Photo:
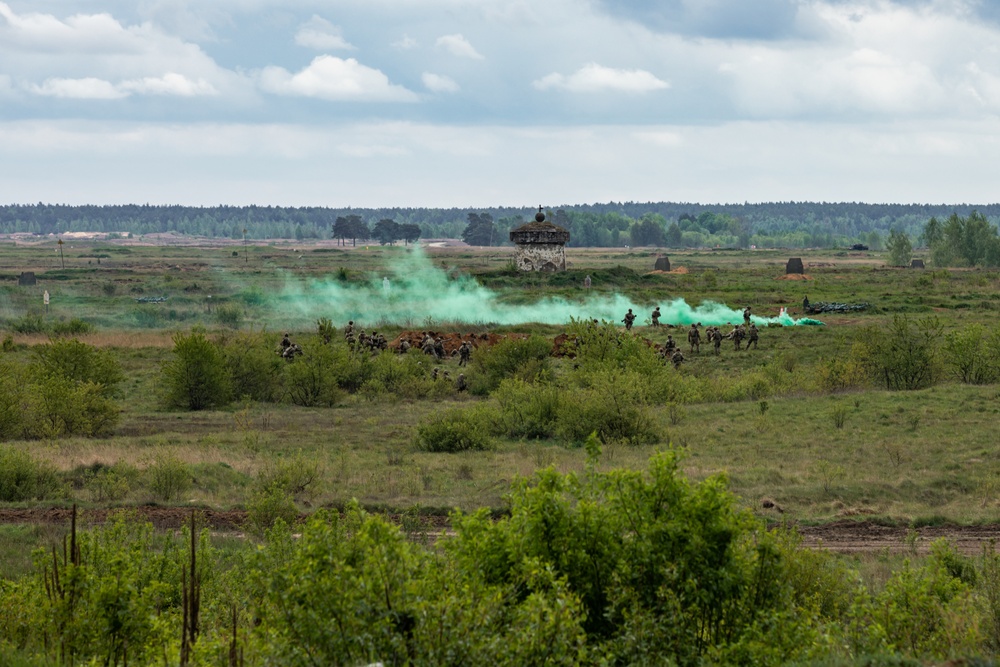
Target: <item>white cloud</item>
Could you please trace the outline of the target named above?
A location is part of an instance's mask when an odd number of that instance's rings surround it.
[[[399,50],[410,50],[416,48],[419,44],[417,40],[407,35],[404,36],[390,45]]]
[[[119,90],[143,94],[166,95],[172,95],[184,97],[190,97],[206,95],[215,95],[219,92],[208,82],[203,79],[192,80],[180,74],[171,72],[159,77],[146,77],[139,79],[121,82],[118,87]]]
[[[319,51],[338,50],[355,50],[354,46],[344,39],[341,33],[341,29],[328,21],[314,14],[309,20],[301,25],[295,36],[295,43],[301,46]]]
[[[444,92],[451,93],[459,91],[460,87],[454,80],[449,77],[432,73],[426,72],[422,74],[422,82],[427,89],[433,92]]]
[[[463,35],[459,34],[440,36],[436,42],[436,46],[445,50],[455,56],[465,58],[480,60],[485,59],[471,44]]]
[[[336,101],[364,101],[407,102],[416,101],[417,97],[413,92],[401,86],[390,83],[388,77],[379,70],[362,65],[355,59],[343,59],[323,54],[315,58],[307,67],[293,75],[282,67],[268,67],[261,71],[259,78],[261,89],[277,94],[313,97]]]
[[[51,78],[46,80],[40,85],[33,85],[30,90],[39,95],[61,98],[80,99],[98,99],[103,100],[120,99],[128,96],[127,92],[122,91],[109,81],[92,77],[77,79]]]
[[[609,68],[591,62],[569,76],[553,73],[534,81],[532,85],[538,90],[546,90],[554,88],[583,93],[606,92],[611,91],[629,93],[645,93],[669,88],[670,84],[664,81],[647,71],[638,69],[632,70]]]

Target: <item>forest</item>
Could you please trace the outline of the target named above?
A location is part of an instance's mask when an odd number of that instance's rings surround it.
[[[610,203],[545,207],[549,220],[571,231],[570,247],[607,247],[646,246],[680,248],[827,248],[844,247],[859,243],[880,251],[892,229],[917,239],[929,219],[978,214],[994,225],[1000,220],[1000,204],[971,205],[967,204],[945,205],[795,202],[724,204],[608,202]],[[144,205],[81,206],[40,204],[0,206],[0,233],[28,233],[45,235],[85,231],[137,236],[169,232],[198,236],[257,240],[281,238],[303,240],[339,238],[343,241],[371,240],[383,244],[433,238],[465,238],[471,222],[487,218],[492,225],[489,234],[471,238],[475,245],[509,245],[508,232],[532,218],[535,207],[437,208],[356,208],[237,206],[204,207]],[[354,221],[355,237],[337,234],[338,221]],[[380,233],[380,226],[399,233]]]

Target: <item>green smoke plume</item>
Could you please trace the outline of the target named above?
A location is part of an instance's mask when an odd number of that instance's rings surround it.
[[[531,304],[511,304],[504,301],[502,295],[484,287],[469,276],[450,277],[448,273],[435,266],[423,252],[414,249],[394,261],[388,273],[374,276],[364,285],[345,284],[331,278],[307,283],[298,282],[287,285],[283,301],[293,304],[299,317],[330,317],[336,324],[348,321],[414,326],[432,322],[509,325],[526,323],[563,324],[573,319],[587,318],[619,322],[630,307],[637,316],[637,325],[649,319],[653,306],[637,303],[620,294],[581,293],[579,301],[547,296]],[[717,303],[707,301],[694,308],[679,298],[657,304],[661,307],[661,324],[685,325],[698,322],[704,325],[738,324],[743,321],[742,311]],[[776,322],[786,326],[822,323],[806,318],[796,320],[785,314],[778,317],[751,317],[758,326]]]

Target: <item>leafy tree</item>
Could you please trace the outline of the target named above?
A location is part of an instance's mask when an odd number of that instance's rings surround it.
[[[666,238],[662,226],[656,220],[649,218],[644,219],[632,225],[630,232],[633,246],[648,246],[661,247],[666,244]]]
[[[227,405],[231,398],[231,385],[224,355],[216,345],[208,339],[203,331],[194,330],[189,334],[178,333],[174,335],[174,358],[166,363],[163,368],[166,402],[168,406],[192,410],[198,410]]]
[[[889,264],[892,266],[908,266],[912,258],[912,245],[909,236],[905,233],[892,229],[890,233],[889,237],[886,243],[886,248],[889,254]]]
[[[33,374],[59,377],[76,382],[91,382],[100,386],[102,393],[108,396],[113,395],[118,385],[125,377],[120,365],[114,355],[106,350],[102,350],[73,338],[72,340],[55,340],[45,345],[34,348],[35,360]]]
[[[468,215],[468,223],[465,229],[462,233],[462,240],[469,245],[478,246],[492,246],[495,232],[493,218],[489,213],[478,213],[470,212]]]
[[[405,244],[414,243],[420,238],[422,231],[419,225],[412,223],[404,223],[400,225],[400,234]]]
[[[391,245],[402,237],[400,225],[391,219],[381,219],[375,225],[372,231],[372,237],[379,241],[380,245]]]
[[[868,326],[861,331],[852,353],[874,378],[890,390],[912,390],[925,388],[934,385],[941,377],[942,365],[938,340],[941,334],[942,325],[935,319],[929,318],[914,321],[904,316],[896,315],[888,326]]]
[[[923,247],[930,248],[937,244],[943,240],[943,229],[942,224],[938,221],[936,217],[932,217],[925,225],[921,234],[919,240]]]
[[[370,230],[360,215],[352,214],[345,216],[339,216],[336,220],[333,226],[333,234],[335,238],[341,239],[342,242],[348,239],[352,239],[352,245],[356,245],[357,239],[364,240],[370,238]]]
[[[665,242],[668,247],[682,247],[682,231],[678,223],[674,222],[667,228]]]

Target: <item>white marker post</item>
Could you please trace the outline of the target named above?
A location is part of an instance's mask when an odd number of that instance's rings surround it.
[[[46,314],[48,314],[49,309],[50,297],[49,293],[46,289],[43,294],[43,300]]]

